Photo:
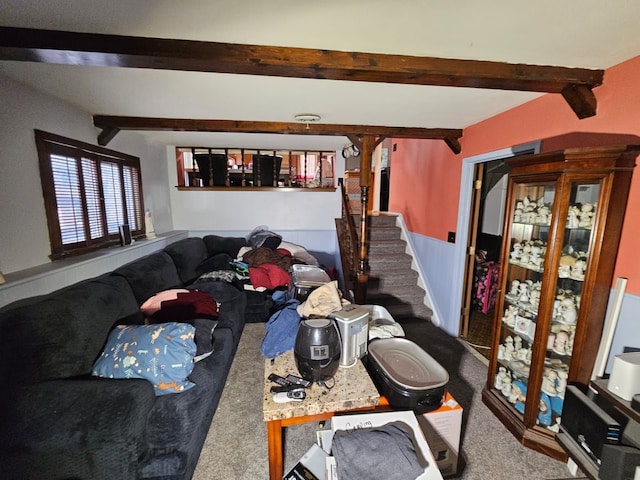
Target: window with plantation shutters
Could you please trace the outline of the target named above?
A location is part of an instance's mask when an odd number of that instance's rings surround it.
[[[144,235],[144,215],[139,158],[36,130],[36,141],[38,148],[42,186],[52,249],[52,259],[108,247],[120,243],[120,225],[128,225],[134,238]]]

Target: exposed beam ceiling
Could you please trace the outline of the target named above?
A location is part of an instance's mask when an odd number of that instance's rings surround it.
[[[86,33],[6,27],[0,27],[0,60],[78,65],[207,72],[315,79],[457,87],[554,93],[561,94],[579,118],[586,118],[596,114],[597,103],[592,89],[602,84],[603,70],[428,57],[269,46]],[[360,126],[338,125],[314,125],[314,134],[327,135],[365,134],[415,138],[441,138],[457,153],[461,150],[457,139],[462,136],[459,130]],[[273,122],[242,122],[215,120],[178,120],[183,125],[175,125],[174,130],[251,132],[283,128],[278,133],[308,134],[304,125]],[[125,125],[105,125],[99,141],[106,144],[120,129],[134,129]],[[171,119],[147,119],[146,124],[137,130],[152,130],[155,122],[161,130]],[[338,127],[350,128],[336,134]]]
[[[95,34],[7,27],[0,27],[0,60],[11,60],[77,65],[110,66],[274,76],[423,85],[464,87],[554,93],[578,90],[580,95],[564,95],[580,119],[595,114],[591,105],[584,102],[593,88],[602,84],[603,70],[518,64],[485,61],[465,60],[285,47],[281,47]]]
[[[248,121],[161,118],[127,117],[100,115],[94,115],[94,125],[103,130],[99,138],[99,143],[104,146],[119,130],[146,130],[195,131],[245,133],[274,133],[304,135],[361,136],[427,139],[443,139],[455,153],[460,153],[461,149],[458,139],[462,137],[462,129],[439,129],[352,125],[336,125],[317,123],[299,123]]]

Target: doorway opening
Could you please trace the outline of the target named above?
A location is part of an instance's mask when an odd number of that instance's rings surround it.
[[[507,183],[507,168],[503,159],[497,159],[475,165],[471,210],[469,221],[468,252],[466,266],[461,329],[461,337],[469,346],[489,360],[491,352],[492,331],[495,314],[495,301],[500,263]]]

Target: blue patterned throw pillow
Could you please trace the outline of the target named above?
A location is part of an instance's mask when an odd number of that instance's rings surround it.
[[[123,325],[115,327],[110,333],[103,351],[94,364],[92,374],[99,377],[119,379],[137,378],[146,379],[153,384],[156,395],[184,392],[196,385],[187,379],[193,368],[196,351],[195,336],[195,327],[189,324],[171,322],[151,325]]]

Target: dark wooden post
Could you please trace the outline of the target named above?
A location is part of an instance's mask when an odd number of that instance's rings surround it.
[[[355,300],[357,304],[362,304],[366,302],[366,298],[368,278],[367,258],[368,256],[368,228],[369,224],[368,207],[369,192],[371,180],[371,160],[376,139],[374,136],[366,135],[362,137],[360,152],[360,182],[361,196],[360,237],[358,256],[358,270],[356,274],[356,279]]]

